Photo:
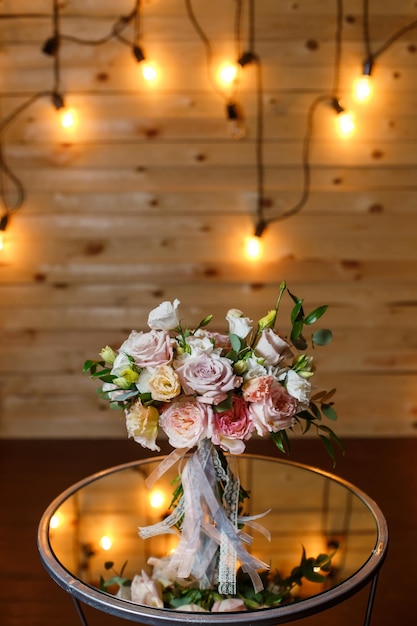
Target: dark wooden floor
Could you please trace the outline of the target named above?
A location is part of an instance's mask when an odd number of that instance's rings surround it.
[[[44,510],[52,499],[73,483],[87,475],[105,468],[149,455],[132,441],[88,441],[2,440],[0,444],[1,489],[0,546],[1,561],[0,576],[0,623],[6,626],[76,626],[79,622],[70,597],[53,582],[44,570],[38,556],[36,544],[37,525]],[[294,440],[290,459],[317,466],[335,473],[358,486],[378,503],[388,521],[390,536],[389,552],[380,575],[371,626],[414,625],[416,613],[415,604],[417,579],[417,439],[371,440],[345,440],[346,454],[340,458],[334,471],[319,442],[310,440]],[[327,624],[334,626],[354,626],[363,624],[368,588],[356,596],[325,612],[293,623],[312,626]],[[128,623],[102,614],[87,607],[86,612],[90,626]],[[269,456],[278,454],[272,443],[262,441],[262,452]]]

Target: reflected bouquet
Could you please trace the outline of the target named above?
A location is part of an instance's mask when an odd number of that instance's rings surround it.
[[[226,316],[229,331],[225,335],[208,329],[212,315],[205,317],[195,329],[184,328],[179,315],[179,301],[164,302],[149,313],[147,332],[133,331],[116,352],[108,346],[103,348],[97,361],[87,360],[83,370],[102,382],[99,392],[114,407],[124,410],[128,435],[145,448],[158,452],[157,438],[161,431],[174,449],[159,466],[155,475],[148,478],[148,486],[171,466],[188,453],[173,500],[174,511],[159,523],[138,529],[144,539],[157,534],[177,532],[180,538],[177,549],[169,558],[169,566],[178,579],[194,579],[201,590],[217,587],[219,594],[236,595],[236,562],[250,578],[256,593],[264,587],[258,572],[268,570],[268,565],[251,555],[246,548],[252,540],[242,529],[245,524],[260,529],[257,518],[242,515],[242,503],[248,495],[232,470],[229,459],[244,452],[246,443],[252,436],[271,437],[282,452],[289,452],[290,442],[287,431],[300,427],[303,434],[314,428],[334,461],[336,444],[342,445],[333,430],[323,423],[323,417],[336,420],[332,399],[335,390],[314,392],[311,380],[315,372],[314,359],[309,353],[305,330],[318,321],[328,309],[323,305],[306,314],[302,300],[289,291],[283,281],[274,307],[255,324],[238,309],[230,309]],[[282,297],[286,292],[293,301],[290,337],[285,337],[275,328]],[[331,330],[321,329],[311,334],[310,347],[327,345],[332,339]]]

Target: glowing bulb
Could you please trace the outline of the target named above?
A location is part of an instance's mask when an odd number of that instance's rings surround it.
[[[141,65],[141,69],[143,78],[148,82],[152,82],[155,81],[158,75],[157,68],[156,70],[155,66],[147,62],[142,62]]]
[[[0,232],[0,251],[4,249],[4,236],[2,232]]]
[[[246,243],[246,253],[247,257],[251,260],[255,260],[259,259],[262,254],[262,245],[261,238],[256,236],[252,236],[247,238]]]
[[[356,101],[361,102],[366,102],[371,98],[373,89],[372,88],[372,81],[371,77],[367,75],[363,75],[355,81],[354,88],[354,94]]]
[[[60,122],[62,127],[69,130],[74,128],[76,126],[77,120],[77,115],[74,109],[63,109],[60,116]]]
[[[353,114],[350,112],[343,112],[337,115],[337,124],[340,136],[347,137],[351,135],[355,129],[355,123]]]
[[[165,495],[163,491],[156,489],[150,493],[149,498],[149,502],[151,507],[155,509],[160,509],[164,506],[165,500]]]
[[[218,74],[219,81],[224,84],[227,85],[231,84],[236,78],[238,69],[235,64],[225,64],[220,67]]]
[[[100,544],[103,550],[107,551],[108,550],[111,548],[113,543],[111,538],[109,536],[103,535],[100,540]]]
[[[52,529],[56,529],[60,524],[61,520],[59,515],[57,514],[55,514],[51,517],[50,522],[50,528]]]

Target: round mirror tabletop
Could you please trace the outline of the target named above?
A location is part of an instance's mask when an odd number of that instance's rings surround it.
[[[178,470],[173,467],[149,490],[144,482],[164,457],[159,457],[117,466],[88,477],[68,489],[53,501],[45,512],[39,525],[38,546],[42,562],[53,580],[73,596],[82,622],[83,616],[78,600],[97,609],[128,620],[145,624],[197,623],[202,624],[261,623],[265,625],[286,623],[326,609],[346,599],[371,582],[371,594],[386,553],[388,538],[386,521],[376,503],[354,486],[334,475],[297,463],[247,454],[237,457],[240,482],[251,495],[245,502],[245,515],[255,515],[268,511],[258,522],[271,534],[269,539],[263,533],[248,529],[253,538],[249,551],[285,577],[300,563],[303,549],[308,557],[334,552],[330,569],[323,582],[304,581],[291,596],[291,601],[271,608],[223,613],[205,613],[144,606],[123,598],[111,586],[103,588],[103,582],[122,571],[127,579],[150,569],[147,563],[150,557],[163,558],[175,548],[177,539],[174,534],[160,535],[142,539],[138,535],[138,528],[158,522],[167,515]],[[368,606],[365,624],[369,623],[372,606],[372,597]]]

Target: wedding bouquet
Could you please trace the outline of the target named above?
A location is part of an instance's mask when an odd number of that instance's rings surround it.
[[[237,590],[237,563],[250,580],[255,594],[263,592],[265,579],[258,573],[267,571],[269,566],[250,554],[245,547],[251,543],[251,537],[241,529],[246,525],[263,529],[255,520],[266,513],[250,517],[242,514],[243,502],[248,496],[228,462],[229,457],[243,453],[247,442],[252,436],[271,437],[282,452],[289,452],[290,442],[287,432],[300,427],[303,434],[314,428],[331,457],[335,459],[335,444],[341,446],[340,440],[330,427],[323,423],[323,417],[336,420],[332,399],[335,390],[314,392],[311,380],[315,372],[314,357],[306,352],[309,345],[304,330],[318,321],[327,310],[327,306],[321,306],[305,314],[303,300],[291,293],[282,282],[275,307],[255,324],[238,309],[227,311],[228,334],[208,330],[212,315],[204,318],[194,330],[184,327],[179,314],[180,301],[164,302],[149,313],[147,332],[133,330],[116,353],[109,345],[101,350],[101,360],[85,362],[84,371],[102,382],[99,392],[114,407],[124,411],[128,436],[146,448],[158,452],[157,437],[162,432],[174,450],[147,480],[148,486],[177,461],[187,455],[173,499],[173,511],[157,524],[138,529],[142,539],[161,533],[177,532],[180,538],[175,552],[167,558],[167,566],[175,581],[171,589],[178,589],[178,580],[183,580],[211,593],[215,585],[221,597],[235,597]],[[279,307],[285,291],[292,300],[291,327],[288,338],[276,328]],[[311,334],[310,347],[327,345],[332,339],[331,330],[321,329]],[[319,555],[318,560],[328,568],[328,555]],[[310,564],[317,561],[304,558],[308,577]]]
[[[240,310],[230,309],[226,316],[230,333],[222,334],[207,330],[213,316],[206,316],[194,330],[183,327],[179,315],[179,301],[164,302],[150,312],[148,320],[149,332],[132,331],[117,353],[108,345],[100,351],[101,361],[85,361],[84,370],[104,382],[99,392],[113,407],[125,410],[127,434],[141,445],[153,451],[161,450],[156,442],[160,430],[165,434],[172,448],[189,450],[206,438],[223,450],[235,454],[242,454],[246,443],[255,433],[260,437],[271,436],[282,452],[289,450],[288,431],[299,425],[305,434],[313,425],[334,460],[334,443],[341,444],[332,429],[322,423],[322,415],[331,420],[337,419],[332,400],[335,390],[313,393],[312,379],[315,370],[313,357],[305,352],[308,346],[303,329],[312,325],[326,312],[327,306],[319,307],[305,315],[302,301],[288,291],[286,285],[282,283],[275,308],[271,310],[254,325]],[[289,338],[283,337],[275,328],[280,301],[286,290],[294,302],[291,318],[292,329]],[[311,346],[322,346],[331,342],[332,332],[322,328],[311,336]]]

